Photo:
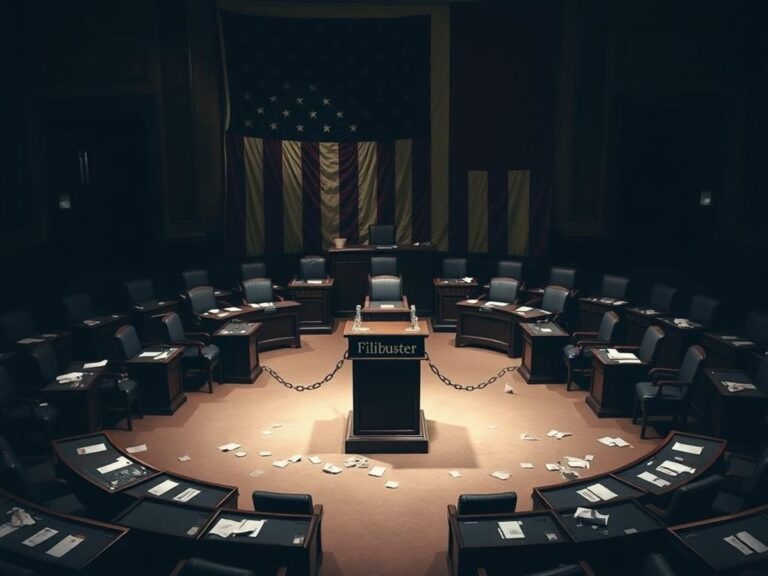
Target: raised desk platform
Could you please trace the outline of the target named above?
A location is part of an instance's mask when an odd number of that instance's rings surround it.
[[[701,343],[706,351],[706,366],[713,368],[728,369],[743,369],[747,368],[749,355],[759,350],[758,346],[753,342],[740,337],[731,333],[716,333],[706,332],[702,334]]]
[[[72,331],[74,335],[74,357],[80,360],[97,361],[111,357],[113,344],[112,337],[117,329],[129,323],[128,316],[123,314],[114,314],[93,317],[70,325]]]
[[[730,440],[753,440],[768,410],[768,396],[765,391],[756,388],[730,392],[723,381],[752,385],[753,381],[744,372],[737,370],[707,369],[702,371],[706,381],[703,392],[700,396],[701,406],[706,424],[707,433]]]
[[[650,365],[641,361],[632,362],[624,360],[615,360],[610,358],[606,349],[593,348],[590,392],[585,401],[598,417],[619,417],[632,415],[634,400],[634,389],[637,382],[646,379]]]
[[[659,367],[679,368],[680,364],[685,353],[689,347],[699,343],[702,334],[704,330],[704,326],[688,320],[680,318],[664,317],[657,317],[656,322],[664,331],[665,335],[665,339],[661,346],[660,355],[658,363]]]
[[[100,427],[99,380],[105,371],[105,367],[83,369],[83,363],[75,363],[68,366],[65,373],[78,371],[83,373],[82,379],[78,382],[66,383],[52,382],[42,389],[41,394],[46,400],[56,405],[66,417],[61,420],[61,433],[65,435],[83,434],[97,431]]]
[[[186,400],[182,382],[181,361],[183,354],[184,347],[163,345],[142,349],[140,354],[127,360],[125,364],[131,378],[136,380],[141,390],[144,412],[148,414],[173,414]]]
[[[194,315],[201,323],[207,333],[214,333],[234,319],[238,319],[244,322],[256,322],[261,323],[261,327],[256,335],[260,351],[282,346],[301,347],[299,314],[302,305],[298,302],[287,300],[268,303],[243,304]]]
[[[529,384],[560,383],[565,381],[566,373],[565,364],[563,360],[563,348],[570,340],[569,334],[554,322],[546,322],[528,323],[524,322],[519,324],[520,333],[522,337],[522,361],[519,372],[525,381]]]
[[[458,314],[456,304],[471,297],[477,288],[478,284],[474,278],[468,282],[461,279],[453,279],[435,278],[433,282],[434,296],[434,309],[432,327],[435,332],[455,332],[458,321]]]
[[[262,324],[257,322],[250,322],[231,321],[223,326],[213,334],[214,342],[220,349],[221,356],[219,361],[222,373],[222,379],[227,382],[244,383],[253,383],[262,371],[259,361],[258,342],[257,343],[258,332]]]
[[[661,312],[648,307],[627,307],[623,309],[625,322],[625,337],[626,345],[635,346],[639,346],[645,333],[646,329],[650,326],[657,324],[656,320],[661,314]]]
[[[607,312],[614,311],[621,314],[624,306],[629,302],[622,300],[606,297],[595,296],[593,297],[578,298],[578,331],[598,332],[603,315]]]
[[[288,290],[292,299],[301,304],[300,313],[300,329],[302,333],[316,333],[329,334],[333,331],[334,321],[334,316],[332,304],[332,292],[334,284],[334,278],[326,278],[321,280],[302,280],[294,279],[288,285]]]

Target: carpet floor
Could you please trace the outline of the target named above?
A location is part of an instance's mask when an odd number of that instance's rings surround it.
[[[545,464],[571,456],[595,455],[592,468],[581,476],[605,473],[641,456],[659,443],[657,439],[639,440],[639,428],[627,418],[598,418],[585,403],[586,391],[566,391],[564,385],[527,385],[516,372],[509,373],[483,391],[463,392],[444,385],[423,362],[421,372],[421,404],[428,421],[430,443],[429,454],[367,455],[371,466],[385,466],[383,477],[368,476],[369,469],[348,468],[336,476],[321,472],[323,464],[313,465],[306,458],[313,455],[342,467],[345,459],[343,444],[347,416],[352,406],[352,365],[348,361],[333,380],[314,391],[299,393],[287,389],[264,373],[252,384],[226,384],[214,387],[214,393],[187,392],[187,402],[172,416],[149,416],[135,420],[134,431],[109,431],[114,441],[123,448],[146,443],[148,451],[136,455],[157,468],[213,482],[239,486],[239,507],[251,510],[250,494],[255,490],[311,493],[315,503],[324,505],[322,576],[442,576],[447,574],[447,504],[455,504],[460,493],[489,493],[516,490],[519,511],[530,510],[532,487],[562,482],[558,473],[545,470]],[[319,380],[334,367],[346,348],[341,321],[332,335],[303,335],[301,349],[281,349],[260,353],[261,364],[271,366],[290,382],[308,384]],[[456,383],[477,384],[506,366],[520,364],[499,352],[473,347],[455,348],[453,333],[429,334],[427,352],[442,372]],[[596,441],[603,436],[620,436],[631,444],[627,448],[608,447]],[[238,442],[248,454],[244,458],[217,450],[217,445]],[[272,461],[302,454],[303,460],[282,469],[272,466]],[[545,435],[552,429],[572,433],[560,440]],[[499,469],[512,474],[505,482],[489,475]],[[539,437],[538,441],[521,441],[523,432]],[[400,483],[397,489],[384,488],[388,479]],[[513,386],[514,394],[504,393],[505,382]],[[534,469],[522,469],[522,462],[532,462]],[[259,457],[261,450],[271,451],[271,457]],[[451,470],[459,470],[460,478],[450,477]],[[179,462],[181,455],[190,455],[190,461]]]

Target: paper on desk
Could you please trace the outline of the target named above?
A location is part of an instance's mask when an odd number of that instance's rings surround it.
[[[736,534],[736,537],[750,548],[759,554],[768,551],[768,547],[765,546],[762,542],[746,531],[743,531]]]
[[[379,307],[382,309],[393,309],[395,306],[392,304],[381,304]]]
[[[590,491],[602,500],[607,501],[612,499],[618,497],[618,495],[610,490],[600,483],[597,483],[587,487]]]
[[[550,328],[539,328],[539,331],[543,333],[551,333],[552,331],[552,329]]]
[[[151,488],[148,493],[156,496],[160,496],[179,485],[178,483],[171,480],[166,480]]]
[[[557,471],[561,468],[560,467],[557,463],[547,463],[546,462],[545,467],[547,471]]]
[[[91,445],[77,448],[76,453],[79,455],[86,455],[106,451],[108,447],[103,443],[98,443],[100,444]]]
[[[272,431],[267,429],[268,430],[262,430],[261,434],[267,436],[272,434]]]
[[[0,538],[4,537],[5,536],[18,529],[18,527],[10,525],[11,524],[5,523],[1,525],[0,526]]]
[[[568,456],[566,456],[565,459],[567,465],[573,468],[583,468],[588,469],[590,466],[589,462],[584,459]]]
[[[106,474],[124,467],[132,465],[133,463],[130,459],[120,456],[112,463],[105,465],[96,469],[101,474]]]
[[[274,423],[273,425],[272,423],[272,428],[279,428],[283,426],[283,423]]]
[[[553,429],[547,433],[548,438],[549,437],[554,437],[558,432],[557,430]]]
[[[208,533],[213,534],[223,538],[229,537],[241,525],[241,521],[234,520],[230,520],[225,518],[220,518],[216,525]]]
[[[249,473],[249,476],[253,477],[257,477],[263,474],[264,473],[262,470],[256,469]]]
[[[342,472],[343,468],[334,465],[330,463],[328,463],[323,467],[322,471],[327,473],[334,474],[338,474]]]
[[[322,463],[322,461],[318,456],[314,455],[315,456],[311,456],[308,458],[309,462],[315,465]]]
[[[744,340],[738,340],[736,341],[732,341],[733,346],[753,346],[755,342]]]
[[[64,383],[68,382],[75,381],[82,378],[83,374],[84,373],[76,371],[56,376],[56,381],[60,383]]]
[[[382,466],[375,466],[369,471],[368,475],[376,477],[381,477],[386,472],[386,468]]]
[[[241,311],[241,308],[232,306],[233,307],[226,307],[224,310],[231,312],[237,312]]]
[[[158,356],[163,352],[157,351],[146,351],[139,354],[139,357],[149,357],[153,358]]]
[[[587,462],[592,462],[594,459],[594,455],[588,454],[583,459]]]
[[[314,279],[310,279],[312,280],[307,280],[307,284],[318,285],[324,284],[322,280]]]
[[[504,391],[505,393],[514,394],[514,389],[509,383],[505,383],[504,387]]]
[[[223,452],[227,452],[239,449],[242,445],[235,443],[228,443],[218,447],[219,450]]]
[[[737,392],[745,390],[752,390],[756,389],[756,385],[749,383],[735,382],[723,380],[722,383],[725,388],[730,392]]]
[[[587,488],[582,489],[575,492],[590,502],[594,503],[598,502],[602,499]]]
[[[24,338],[17,341],[18,344],[32,344],[41,343],[45,341],[44,339],[36,338]]]
[[[553,436],[558,440],[568,436],[569,436],[573,435],[569,432],[565,432],[559,431]]]
[[[385,487],[385,488],[392,489],[397,489],[399,486],[399,482],[390,480],[386,482]]]
[[[174,501],[183,502],[187,502],[199,494],[201,491],[193,488],[188,488],[183,491],[173,498]]]
[[[172,351],[170,350],[166,350],[154,357],[154,360],[161,360],[169,358],[170,355]]]
[[[503,471],[495,471],[489,475],[500,480],[507,480],[510,476],[509,472]]]
[[[104,360],[96,362],[87,363],[83,364],[83,369],[87,369],[103,367],[107,365],[108,361],[109,360],[105,359]]]
[[[639,360],[635,354],[631,352],[620,352],[617,350],[612,348],[608,348],[607,353],[608,357],[613,360]]]
[[[532,308],[528,306],[520,306],[515,310],[518,312],[527,312],[532,310]]]
[[[498,521],[498,528],[503,539],[519,539],[526,538],[522,530],[522,521]]]
[[[220,309],[214,308],[212,310],[211,308],[208,312],[212,314],[215,314],[220,312]]]
[[[672,470],[673,472],[680,473],[686,472],[692,474],[696,472],[696,469],[670,460],[665,460],[657,469],[662,467],[668,470]]]
[[[620,447],[629,446],[629,443],[619,437],[612,438],[606,436],[597,440],[607,446],[614,447]]]
[[[472,304],[476,304],[478,303],[478,299],[469,299],[465,302]]]
[[[22,542],[22,544],[29,547],[33,547],[38,545],[58,533],[58,531],[48,527],[45,527],[40,530]]]
[[[658,487],[663,488],[670,485],[670,482],[656,476],[650,472],[646,471],[637,475],[637,477],[653,484]]]
[[[752,549],[746,545],[734,535],[729,535],[731,536],[724,537],[723,540],[734,547],[740,552],[744,555],[750,555],[754,553]]]
[[[147,451],[147,445],[145,444],[129,447],[126,448],[126,452],[130,454],[138,453],[142,452]]]
[[[496,306],[501,307],[509,305],[507,304],[509,303],[498,301],[486,301],[485,304],[487,306]]]
[[[241,458],[247,456],[247,452],[241,450],[234,453],[236,457]]]
[[[592,524],[607,526],[609,519],[609,515],[602,514],[595,510],[586,508],[578,507],[574,514],[574,518],[578,518]]]

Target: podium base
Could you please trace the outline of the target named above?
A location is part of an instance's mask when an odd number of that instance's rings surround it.
[[[356,435],[353,431],[353,411],[349,412],[347,423],[345,441],[345,453],[428,453],[428,445],[429,441],[427,425],[423,410],[419,410],[419,434],[394,434]]]

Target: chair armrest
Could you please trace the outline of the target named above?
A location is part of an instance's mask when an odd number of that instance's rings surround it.
[[[571,336],[575,340],[577,340],[581,338],[586,338],[591,337],[594,339],[598,334],[598,332],[580,331],[576,331],[578,332],[573,332]]]
[[[613,346],[613,348],[619,351],[635,352],[639,351],[639,346],[621,345]]]
[[[178,345],[185,346],[193,346],[201,349],[205,347],[205,343],[198,340],[187,339],[183,340],[175,340],[167,346],[174,346]]]
[[[404,304],[405,308],[409,308],[409,306],[407,296],[403,295],[402,298],[403,306]]]
[[[576,342],[576,346],[589,347],[593,347],[606,346],[610,343],[600,340],[594,339],[592,340],[589,339],[585,340],[580,340]]]

